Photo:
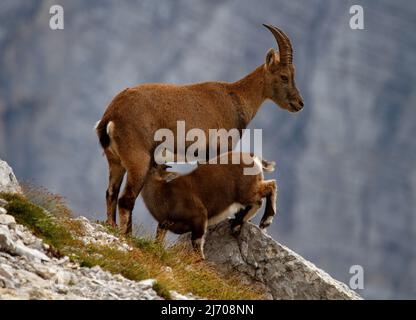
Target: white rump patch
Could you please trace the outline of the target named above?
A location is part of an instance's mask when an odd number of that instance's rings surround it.
[[[246,207],[241,204],[236,202],[232,204],[222,212],[212,217],[208,220],[208,225],[213,225],[218,223],[228,218],[238,212],[242,209]]]
[[[106,130],[107,134],[110,138],[110,143],[108,148],[114,155],[118,155],[117,147],[116,143],[113,138],[113,137],[115,126],[113,121],[109,121],[106,127]]]

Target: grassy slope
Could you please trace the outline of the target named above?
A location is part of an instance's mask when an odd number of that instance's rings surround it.
[[[124,252],[106,246],[86,245],[76,237],[82,235],[83,231],[82,225],[75,220],[71,219],[71,212],[61,197],[43,190],[28,188],[25,192],[25,197],[17,195],[5,194],[0,194],[1,197],[9,201],[7,208],[8,213],[14,215],[17,222],[26,226],[37,236],[41,238],[51,246],[51,252],[56,255],[66,255],[83,266],[90,267],[97,265],[113,273],[118,273],[132,280],[141,280],[151,278],[158,280],[154,288],[161,296],[170,299],[169,289],[185,294],[191,292],[195,295],[211,299],[263,299],[262,294],[252,288],[241,283],[236,275],[231,275],[226,278],[218,274],[214,267],[204,262],[199,262],[197,256],[184,250],[178,246],[163,248],[150,239],[135,237],[126,238],[127,243],[133,247],[132,251]],[[107,229],[111,233],[120,236],[115,229]],[[165,267],[170,267],[173,272],[167,272]]]

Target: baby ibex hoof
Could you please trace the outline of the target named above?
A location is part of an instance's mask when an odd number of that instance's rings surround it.
[[[241,229],[242,225],[240,224],[234,224],[232,220],[231,222],[231,232],[233,236],[239,236],[241,232]]]
[[[205,261],[205,257],[204,253],[199,250],[195,249],[194,248],[194,252],[198,257],[195,261],[196,263]]]
[[[259,225],[260,229],[265,230],[267,230],[265,229],[271,225],[269,224],[264,224],[262,223]]]
[[[259,224],[260,229],[265,232],[265,229],[271,225],[273,218],[271,217],[269,217],[265,220],[260,222],[260,226]]]

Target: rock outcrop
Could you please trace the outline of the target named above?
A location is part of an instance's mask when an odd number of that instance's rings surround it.
[[[236,270],[247,282],[257,286],[262,286],[270,299],[362,299],[359,295],[344,284],[334,279],[328,274],[286,247],[280,244],[263,232],[256,226],[250,223],[244,225],[238,237],[232,236],[228,220],[210,228],[205,241],[205,255],[207,260],[215,263],[218,269],[225,273]]]
[[[4,161],[0,159],[0,192],[20,193],[21,189],[19,184],[15,176],[11,167]]]

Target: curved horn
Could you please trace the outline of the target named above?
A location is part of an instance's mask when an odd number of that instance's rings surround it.
[[[280,29],[274,26],[270,25],[263,24],[263,27],[264,26],[270,30],[274,36],[278,44],[281,59],[280,60],[282,64],[292,64],[293,58],[293,49],[290,40],[284,32]]]

